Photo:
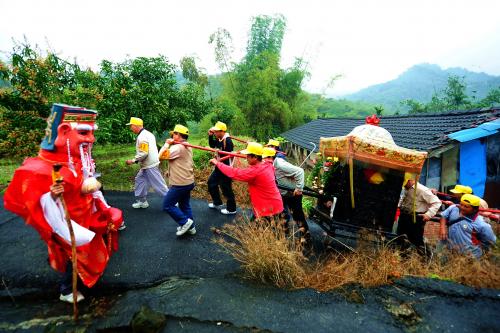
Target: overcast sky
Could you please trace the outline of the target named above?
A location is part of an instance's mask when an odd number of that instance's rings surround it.
[[[341,1],[239,0],[135,0],[108,1],[104,0],[0,0],[0,51],[7,53],[12,49],[13,40],[22,41],[24,35],[31,44],[38,44],[44,51],[49,47],[63,58],[76,61],[82,66],[97,69],[100,61],[105,59],[120,63],[128,57],[165,55],[171,62],[178,64],[181,57],[192,54],[199,58],[199,65],[209,73],[217,72],[212,45],[208,44],[209,35],[222,26],[232,34],[235,49],[234,60],[239,61],[244,54],[252,17],[263,14],[283,14],[288,21],[282,52],[282,67],[289,67],[297,56],[309,62],[310,79],[305,84],[305,90],[332,95],[341,95],[374,84],[389,81],[413,65],[424,62],[437,64],[444,68],[461,67],[500,76],[500,0],[411,0],[347,0]],[[342,77],[332,89],[326,89],[329,79],[339,73]],[[0,56],[5,59],[6,53]]]

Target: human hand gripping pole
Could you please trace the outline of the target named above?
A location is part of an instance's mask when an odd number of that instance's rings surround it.
[[[71,242],[72,256],[71,260],[72,262],[72,284],[73,306],[73,317],[74,321],[78,321],[78,315],[77,298],[78,294],[77,289],[77,267],[76,246],[76,242],[74,233],[71,221],[69,214],[63,195],[64,190],[57,189],[55,193],[61,204],[63,208],[64,212],[64,217],[67,224],[70,235]],[[54,185],[62,185],[64,179],[60,174],[61,164],[57,163],[53,165],[52,178]]]

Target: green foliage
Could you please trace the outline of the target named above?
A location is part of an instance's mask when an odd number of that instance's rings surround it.
[[[316,109],[319,117],[326,118],[336,117],[335,118],[342,117],[359,118],[367,116],[373,114],[376,106],[365,102],[355,101],[351,101],[343,99],[339,99],[325,98],[319,95],[311,95],[311,99],[312,99]]]
[[[380,105],[378,105],[374,107],[375,112],[377,116],[381,116],[384,111],[384,107]]]
[[[486,97],[477,104],[478,107],[487,107],[500,106],[500,87],[499,87],[495,89],[491,89]]]
[[[433,95],[430,102],[424,104],[411,99],[406,100],[400,103],[407,107],[410,114],[414,114],[432,112],[443,112],[455,110],[464,110],[483,107],[491,107],[500,104],[500,88],[492,89],[484,99],[475,103],[471,101],[471,97],[466,94],[467,86],[463,77],[453,76],[448,77],[448,85],[441,91]]]
[[[255,17],[254,16],[249,39],[247,46],[247,50],[246,61],[249,62],[263,53],[271,53],[279,56],[281,52],[283,38],[286,26],[286,21],[283,15],[277,15],[274,17],[264,15],[259,16]]]
[[[72,64],[49,52],[44,54],[26,43],[15,46],[10,56],[10,64],[0,63],[0,81],[5,82],[0,89],[0,106],[3,106],[2,117],[13,120],[2,125],[0,132],[0,144],[4,152],[14,145],[19,145],[16,150],[19,154],[31,154],[40,141],[44,127],[43,118],[47,118],[52,103],[64,103],[99,110],[98,123],[100,130],[96,132],[96,138],[99,143],[133,142],[134,135],[126,125],[131,116],[141,117],[145,123],[145,127],[158,135],[178,123],[185,124],[189,121],[199,121],[211,108],[211,104],[206,97],[205,89],[209,79],[195,66],[194,59],[186,58],[183,64],[190,81],[179,87],[176,80],[176,67],[163,56],[149,58],[141,57],[118,63],[102,60],[98,74],[89,69],[83,70],[76,64]],[[14,128],[18,133],[10,133]]]
[[[4,158],[16,156],[32,156],[36,154],[43,136],[46,123],[44,119],[40,117],[36,111],[13,111],[4,107],[0,106],[0,157]]]
[[[312,209],[315,205],[315,199],[314,199],[310,197],[303,197],[302,202],[302,206],[303,210],[306,214],[310,214],[310,213]]]
[[[229,32],[225,29],[219,28],[216,32],[210,35],[209,40],[209,44],[214,44],[215,59],[219,67],[222,72],[227,72],[231,71],[231,66],[230,68],[231,60],[231,55],[234,49],[232,42],[232,38]]]
[[[202,169],[210,166],[209,160],[213,158],[213,154],[207,151],[200,150],[196,149],[193,149],[193,160],[195,168],[200,169]]]
[[[448,82],[447,86],[444,90],[444,99],[445,105],[449,107],[452,110],[456,110],[470,108],[471,104],[465,90],[466,90],[465,78],[452,75],[448,77]]]
[[[225,123],[230,127],[233,119],[239,110],[239,109],[231,99],[224,96],[221,96],[214,104],[212,110],[212,114],[211,121],[214,125],[216,121],[221,121]]]
[[[214,44],[216,59],[223,74],[209,79],[214,104],[209,118],[204,118],[200,127],[204,129],[208,124],[220,120],[231,126],[230,130],[233,134],[250,136],[262,142],[282,132],[316,118],[316,101],[307,93],[302,90],[302,83],[308,76],[306,65],[302,59],[297,59],[292,67],[287,69],[280,69],[280,56],[286,25],[286,20],[282,15],[270,16],[262,15],[253,18],[245,57],[238,63],[231,62],[232,44],[231,35],[225,29],[219,29],[210,36],[209,43]]]
[[[185,124],[190,118],[189,105],[200,91],[192,91],[188,84],[179,89],[176,85],[175,74],[175,67],[162,56],[154,58],[138,58],[115,64],[105,60],[101,62],[101,68],[99,84],[99,89],[103,97],[96,106],[100,112],[99,121],[101,128],[112,133],[108,138],[112,142],[125,142],[130,141],[133,135],[125,124],[132,115],[144,119],[145,127],[157,134],[164,130],[172,127],[177,123]],[[100,142],[107,142],[101,135],[106,136],[110,134],[99,131],[96,138]]]

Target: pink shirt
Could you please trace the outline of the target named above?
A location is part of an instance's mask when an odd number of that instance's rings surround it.
[[[273,164],[271,163],[264,162],[253,165],[243,169],[234,168],[220,162],[216,165],[225,175],[235,180],[240,181],[247,182],[249,187],[249,192],[254,212],[256,218],[266,216],[270,216],[281,213],[284,210],[281,196],[276,184]]]

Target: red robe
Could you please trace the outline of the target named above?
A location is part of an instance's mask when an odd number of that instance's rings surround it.
[[[118,234],[116,230],[123,220],[121,211],[113,207],[106,208],[100,201],[93,198],[92,194],[82,194],[81,189],[83,178],[81,171],[81,164],[76,162],[77,178],[65,163],[57,162],[63,165],[59,173],[64,179],[64,191],[63,195],[71,219],[80,225],[97,233],[90,243],[77,247],[77,261],[78,273],[83,283],[88,287],[92,287],[103,273],[105,269],[112,251],[116,251],[118,246]],[[40,202],[41,196],[50,191],[52,183],[52,168],[55,161],[49,161],[39,157],[26,159],[21,167],[17,169],[4,197],[4,204],[5,208],[23,217],[27,223],[36,229],[48,247],[49,260],[51,267],[60,272],[65,272],[66,264],[71,257],[71,245],[67,244],[61,237],[54,233],[44,216]],[[107,247],[105,241],[110,226],[112,243]]]

